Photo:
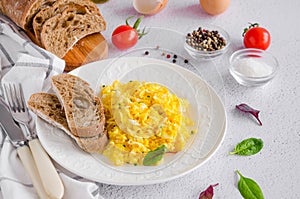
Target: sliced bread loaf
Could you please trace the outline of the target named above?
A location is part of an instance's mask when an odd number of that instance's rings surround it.
[[[1,0],[0,3],[0,8],[2,13],[10,18],[19,26],[25,30],[30,31],[32,30],[32,22],[35,15],[43,8],[51,6],[56,0],[5,0]]]
[[[52,77],[52,85],[57,97],[63,106],[65,111],[67,122],[72,134],[79,137],[91,137],[96,136],[104,132],[104,128],[105,122],[104,109],[102,104],[101,99],[94,95],[94,91],[90,88],[88,83],[80,78],[69,74],[60,74]]]
[[[35,114],[51,124],[61,129],[77,142],[78,146],[85,151],[90,153],[94,153],[101,152],[107,144],[108,140],[106,131],[104,131],[100,134],[95,136],[86,138],[74,136],[68,126],[68,123],[66,117],[65,112],[58,99],[56,95],[52,94],[44,93],[36,93],[31,96],[28,102],[28,106]]]
[[[81,6],[77,5],[71,5],[63,11],[62,14],[58,14],[46,20],[42,27],[40,34],[40,41],[42,46],[49,51],[61,58],[65,56],[65,55],[77,41],[86,36],[93,33],[98,32],[104,29],[103,20],[98,15],[88,14],[89,12],[86,7]]]
[[[73,28],[78,28],[78,20],[74,19],[76,15],[81,15],[80,19],[88,17],[89,19],[81,23],[79,28],[81,29],[86,26],[93,26],[86,30],[79,33],[81,34],[85,34],[84,36],[94,33],[102,31],[106,29],[106,25],[105,21],[101,15],[99,9],[94,3],[89,0],[58,0],[50,7],[45,8],[36,14],[33,20],[33,28],[36,39],[40,42],[40,45],[44,47],[42,40],[46,40],[42,34],[42,29],[44,29],[44,33],[47,32],[52,31],[51,29],[55,28],[57,32],[58,32],[64,29],[64,27],[71,26],[76,26]],[[52,22],[45,26],[44,25],[48,19],[54,18]],[[75,35],[79,41],[80,35]],[[67,15],[72,12],[73,17],[70,15]],[[51,26],[49,27],[51,23],[56,23]],[[56,40],[52,40],[49,42],[53,42]],[[58,22],[61,25],[57,26]],[[70,28],[69,31],[73,31]],[[46,49],[51,51],[51,49]],[[87,21],[91,19],[91,21]]]
[[[99,10],[96,4],[89,0],[0,0],[0,13],[1,13],[7,16],[19,26],[25,30],[29,36],[35,43],[58,56],[62,59],[77,41],[85,37],[94,33],[98,33],[106,29],[106,23]],[[50,21],[44,26],[44,25],[49,19]]]

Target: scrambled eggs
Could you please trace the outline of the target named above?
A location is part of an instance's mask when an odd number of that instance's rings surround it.
[[[162,145],[166,145],[168,152],[177,152],[183,149],[187,140],[194,131],[191,131],[189,127],[194,126],[193,121],[184,115],[189,104],[187,100],[178,98],[175,94],[173,94],[165,87],[156,83],[133,81],[124,84],[115,80],[111,86],[103,86],[100,94],[102,99],[105,110],[106,122],[106,127],[109,137],[109,143],[103,153],[106,156],[117,165],[122,165],[126,163],[137,165],[142,165],[143,159],[148,152],[157,148]]]

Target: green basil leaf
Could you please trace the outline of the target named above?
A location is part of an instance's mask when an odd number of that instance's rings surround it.
[[[163,157],[163,156],[167,150],[166,146],[165,145],[161,145],[161,146],[152,151],[149,151],[144,158],[143,163],[144,166],[149,166],[156,165]]]
[[[240,179],[238,183],[238,187],[239,191],[243,197],[245,199],[264,199],[263,193],[261,189],[257,183],[253,180],[249,178],[244,177],[239,171],[236,171],[240,177]]]
[[[253,138],[249,138],[244,140],[235,146],[234,151],[233,151],[228,154],[234,154],[246,156],[253,155],[259,152],[263,147],[263,141],[261,139]]]

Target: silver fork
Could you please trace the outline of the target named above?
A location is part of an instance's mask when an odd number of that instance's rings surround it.
[[[16,84],[17,83],[7,83],[9,84],[4,84],[4,88],[6,95],[6,97],[13,115],[14,119],[18,122],[25,124],[29,123],[31,119],[26,105],[25,104],[24,94],[23,91],[22,87],[20,83]]]
[[[44,188],[47,194],[52,198],[56,198],[58,199],[63,197],[64,191],[64,187],[62,182],[52,162],[48,155],[44,149],[41,145],[35,134],[35,127],[25,101],[23,91],[21,84],[11,83],[7,83],[3,85],[6,96],[6,98],[10,108],[10,110],[15,121],[22,125],[24,125],[26,130],[24,133],[30,135],[28,144],[30,148],[38,170]]]
[[[10,107],[11,112],[13,117],[16,122],[20,123],[25,126],[26,132],[26,137],[35,138],[36,136],[34,122],[33,124],[32,118],[25,103],[24,95],[22,87],[20,83],[16,84],[15,83],[11,83],[9,84],[4,84],[4,89],[7,101]]]

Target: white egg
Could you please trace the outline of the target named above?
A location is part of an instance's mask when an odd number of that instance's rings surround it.
[[[167,4],[168,0],[133,0],[133,6],[137,12],[142,14],[149,15],[157,14],[159,12],[163,9],[164,9]]]

